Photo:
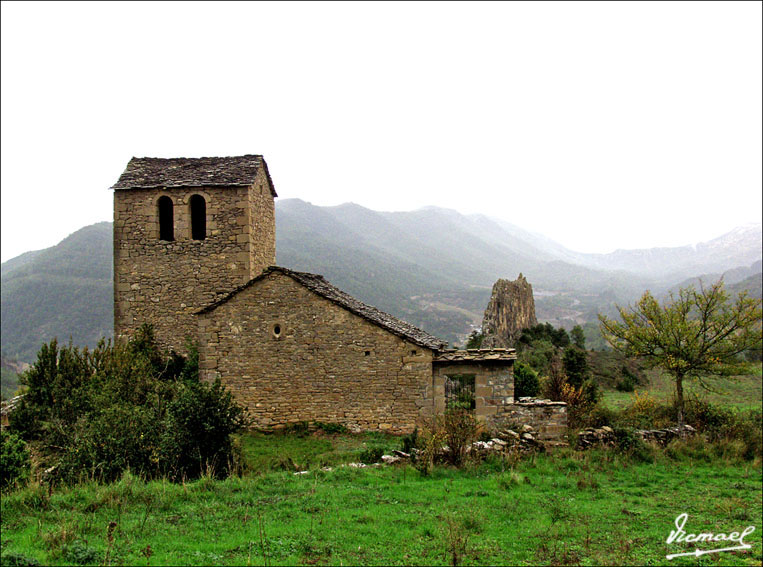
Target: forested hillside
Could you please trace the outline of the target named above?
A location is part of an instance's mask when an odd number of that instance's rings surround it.
[[[2,356],[29,362],[33,359],[41,343],[55,337],[64,342],[70,339],[77,345],[93,345],[102,337],[110,337],[112,332],[113,295],[112,272],[112,223],[102,222],[79,230],[54,247],[25,254],[2,265],[1,323],[2,327]]]
[[[660,294],[696,278],[723,276],[737,290],[748,286],[760,296],[760,235],[746,229],[712,241],[714,245],[691,247],[690,260],[676,260],[673,266],[696,265],[696,260],[722,268],[716,273],[675,270],[673,279],[653,266],[646,273],[590,267],[607,256],[606,265],[636,269],[632,261],[616,263],[629,254],[587,255],[576,253],[555,242],[505,222],[478,215],[467,216],[451,210],[430,207],[410,212],[377,212],[352,204],[321,208],[295,198],[277,201],[277,263],[284,267],[318,273],[348,293],[408,321],[452,343],[462,344],[472,329],[480,324],[494,282],[499,278],[515,279],[521,271],[533,286],[538,320],[560,326],[591,323],[586,330],[595,332],[596,313],[612,311],[614,304],[630,303],[648,288]],[[81,229],[50,249],[25,253],[2,264],[2,355],[30,362],[40,344],[53,338],[91,346],[112,332],[112,223],[104,222]],[[682,249],[659,249],[651,257],[679,259]],[[740,258],[756,258],[757,264],[733,264]],[[698,255],[697,250],[713,250],[713,257]],[[634,251],[637,257],[651,256],[643,251]],[[732,247],[722,253],[722,242]]]

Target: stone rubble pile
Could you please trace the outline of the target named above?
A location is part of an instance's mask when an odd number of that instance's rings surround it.
[[[644,441],[650,441],[655,442],[661,445],[665,445],[669,442],[681,436],[681,429],[677,426],[655,430],[638,430],[637,433]],[[686,437],[692,436],[696,433],[696,429],[694,427],[685,424],[683,428]]]
[[[544,451],[546,444],[538,440],[538,434],[531,425],[526,424],[522,426],[521,433],[507,428],[502,429],[498,431],[495,437],[485,442],[478,441],[472,445],[473,449],[481,452],[532,451]]]
[[[611,447],[616,444],[616,436],[613,429],[608,426],[603,426],[602,428],[596,428],[590,427],[583,430],[578,433],[578,437],[577,444],[579,449],[586,449],[594,446]]]
[[[600,428],[589,427],[583,430],[578,433],[577,445],[579,449],[586,449],[594,446],[605,447],[611,447],[616,445],[617,440],[614,430],[608,426],[604,426]],[[636,430],[635,433],[643,440],[665,445],[670,441],[681,436],[681,429],[678,427],[671,427],[667,428],[654,430]],[[686,436],[691,436],[696,433],[696,429],[689,425],[684,425],[684,431]]]

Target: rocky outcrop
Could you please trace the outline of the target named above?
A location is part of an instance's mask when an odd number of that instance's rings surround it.
[[[514,347],[524,329],[537,325],[532,287],[520,272],[518,279],[514,281],[502,279],[497,280],[493,287],[491,298],[485,311],[482,324],[483,337],[482,348],[507,348]]]

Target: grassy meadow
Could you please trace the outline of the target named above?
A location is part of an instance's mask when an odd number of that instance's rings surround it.
[[[665,554],[694,550],[691,544],[665,544],[677,514],[688,512],[687,531],[732,532],[755,524],[756,530],[745,540],[753,545],[752,551],[673,559],[675,565],[761,565],[761,463],[726,460],[701,443],[690,441],[644,455],[629,456],[610,451],[576,452],[568,449],[515,462],[494,459],[459,470],[442,466],[426,477],[410,466],[350,467],[337,464],[356,460],[368,446],[399,446],[400,439],[375,435],[275,435],[247,434],[240,438],[251,465],[248,473],[221,481],[205,478],[190,483],[144,482],[127,473],[114,484],[85,483],[51,492],[37,484],[2,496],[2,558],[5,565],[22,555],[45,564],[211,565],[308,565],[463,564],[467,565],[522,564],[535,565],[666,564]],[[309,467],[307,474],[294,474],[290,466]]]
[[[222,481],[207,477],[192,482],[144,481],[128,473],[112,485],[89,482],[53,489],[36,483],[4,494],[0,505],[1,561],[3,565],[41,564],[52,565],[431,565],[762,565],[763,470],[760,459],[743,461],[730,445],[706,443],[700,438],[673,443],[665,449],[650,447],[634,452],[562,449],[519,459],[495,457],[457,469],[442,465],[427,477],[410,465],[350,467],[376,453],[401,448],[402,438],[380,434],[358,434],[295,431],[289,434],[244,433],[237,438],[243,465],[241,474]],[[755,531],[745,539],[753,550],[666,559],[667,554],[695,551],[694,544],[665,543],[678,514],[688,513],[687,532],[738,532],[753,524]],[[709,394],[711,401],[742,408],[760,406],[760,367],[750,376],[723,379],[717,385],[728,394]],[[652,373],[649,390],[656,399],[669,400],[672,384],[658,373]],[[603,403],[614,408],[628,403],[633,395],[607,390]],[[706,543],[695,546],[704,549],[723,547]]]
[[[714,391],[705,390],[697,382],[687,381],[684,385],[684,394],[686,398],[695,396],[715,404],[737,408],[741,410],[760,408],[763,397],[763,381],[761,377],[761,364],[758,363],[751,368],[751,374],[735,376],[728,376],[712,378],[710,383]],[[645,390],[659,402],[668,403],[673,399],[675,391],[675,383],[669,375],[660,369],[653,369],[647,372],[649,383],[647,387],[635,387],[639,391]],[[633,394],[614,390],[605,390],[603,394],[603,405],[616,409],[622,409],[632,402]]]

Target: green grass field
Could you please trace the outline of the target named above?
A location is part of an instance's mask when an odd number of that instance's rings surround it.
[[[145,482],[128,474],[110,486],[92,483],[52,490],[35,485],[3,495],[0,506],[1,564],[21,564],[30,558],[44,564],[211,565],[384,565],[388,564],[541,565],[761,565],[763,472],[760,458],[753,462],[739,460],[721,444],[707,445],[699,439],[676,443],[666,450],[650,449],[639,458],[610,451],[578,452],[566,449],[513,462],[496,459],[458,469],[442,466],[426,477],[410,465],[354,468],[345,464],[363,460],[371,448],[389,450],[401,447],[402,438],[378,434],[243,434],[237,438],[245,464],[242,476],[219,481],[208,478],[182,484],[158,481]],[[745,541],[753,545],[752,551],[666,559],[666,554],[695,551],[694,544],[666,544],[666,539],[679,513],[688,513],[687,532],[738,532],[751,525],[756,529]],[[710,401],[742,408],[760,407],[761,381],[759,366],[756,374],[716,382],[728,395],[708,394]],[[648,388],[657,399],[670,400],[672,382],[655,372]],[[617,408],[629,402],[632,394],[605,392],[604,404]],[[722,546],[699,544],[701,550]]]
[[[678,514],[689,513],[688,531],[731,532],[757,526],[746,541],[753,544],[752,552],[674,559],[670,565],[761,565],[761,464],[717,460],[701,446],[688,444],[671,457],[659,451],[654,462],[642,462],[611,452],[576,453],[570,449],[521,461],[512,468],[506,462],[491,461],[459,470],[443,467],[426,477],[408,465],[358,469],[336,465],[343,460],[352,461],[369,445],[399,446],[400,438],[362,435],[296,436],[246,434],[241,441],[253,467],[247,476],[220,481],[203,479],[189,483],[145,482],[129,475],[113,485],[86,484],[49,493],[38,485],[2,497],[2,552],[5,565],[17,552],[46,564],[206,565],[211,564],[246,565],[451,564],[453,560],[466,565],[513,564],[543,565],[550,564],[666,564],[665,554],[694,550],[693,545],[664,543]],[[302,460],[313,468],[300,476],[284,469]],[[320,470],[331,462],[333,471]],[[112,542],[107,535],[112,521]]]
[[[761,378],[761,366],[759,362],[753,369],[752,373],[746,375],[714,378],[710,382],[715,391],[710,392],[702,388],[695,382],[686,382],[684,388],[686,397],[695,396],[713,403],[744,409],[760,408],[763,397],[763,382]],[[670,376],[657,369],[648,371],[649,384],[645,387],[636,387],[638,391],[647,390],[653,397],[662,402],[669,402],[674,397],[675,385]],[[614,390],[606,390],[602,400],[604,405],[614,409],[621,409],[632,402],[633,394]]]

